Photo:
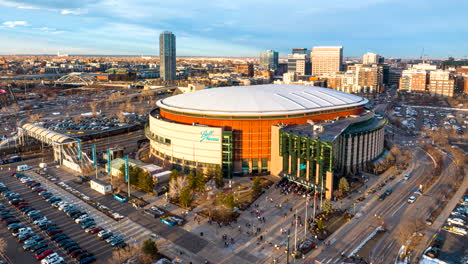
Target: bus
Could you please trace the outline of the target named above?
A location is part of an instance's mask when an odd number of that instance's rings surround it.
[[[0,159],[0,165],[8,164],[12,163],[21,162],[22,160],[23,159],[19,156],[14,156],[4,159]]]
[[[115,199],[120,202],[124,203],[128,201],[129,199],[121,194],[117,193],[119,194],[115,194],[113,195],[114,199]]]

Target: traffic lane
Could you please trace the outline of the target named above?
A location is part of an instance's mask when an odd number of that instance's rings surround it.
[[[397,224],[406,223],[411,223],[411,221],[417,222],[418,220],[423,221],[429,212],[429,207],[434,204],[437,199],[435,196],[437,192],[433,194],[429,192],[439,189],[435,186],[433,186],[437,188],[431,188],[428,193],[418,198],[415,203],[411,204],[404,202],[407,204],[406,208],[399,213],[393,223],[395,227]],[[400,245],[396,244],[393,247],[389,248],[385,246],[377,246],[375,250],[378,254],[386,257],[390,259],[394,259],[398,254],[399,249]],[[393,228],[389,234],[391,235],[381,239],[382,241],[382,245],[387,245],[395,241],[398,236],[401,236],[397,228]],[[441,181],[434,183],[440,186]],[[442,176],[440,179],[445,179],[447,178]],[[425,171],[422,171],[423,175]]]
[[[72,218],[68,217],[64,212],[53,207],[40,196],[33,192],[14,177],[8,177],[3,181],[11,190],[20,193],[22,197],[29,202],[32,207],[42,212],[50,220],[54,222],[69,236],[74,240],[79,243],[80,247],[94,253],[97,259],[106,259],[112,255],[112,249],[105,242],[100,240],[96,235],[85,233],[79,224],[74,223]],[[46,188],[53,193],[56,193],[50,186]]]
[[[104,205],[108,207],[112,210],[122,215],[126,216],[136,211],[135,210],[130,203],[122,203],[114,199],[111,194],[103,195],[94,190],[90,189],[89,183],[85,183],[79,184],[72,180],[68,180],[70,181],[65,181],[68,185],[90,197],[91,199]]]
[[[392,213],[392,208],[395,208],[401,205],[407,199],[406,195],[410,193],[414,188],[415,183],[417,183],[423,173],[418,171],[422,170],[418,167],[413,173],[414,175],[408,181],[403,184],[402,180],[397,181],[387,186],[387,188],[391,187],[394,191],[389,197],[382,201],[377,200],[377,198],[380,193],[376,193],[368,205],[371,209],[363,212],[359,218],[353,218],[341,232],[333,237],[336,242],[324,250],[319,256],[322,257],[326,257],[332,255],[340,255],[344,252],[349,254],[350,253],[366,238],[374,231],[376,227],[387,221],[381,220],[382,217]],[[404,187],[397,188],[401,185]],[[381,217],[379,219],[376,215]]]

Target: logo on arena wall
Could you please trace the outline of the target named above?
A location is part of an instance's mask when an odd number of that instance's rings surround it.
[[[208,131],[209,130],[204,130],[200,132],[200,142],[207,141],[218,142],[219,140],[219,138],[213,136],[214,132],[214,130]]]

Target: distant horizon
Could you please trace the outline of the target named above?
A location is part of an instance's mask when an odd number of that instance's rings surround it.
[[[71,0],[67,1],[47,0],[0,0],[2,15],[0,22],[0,51],[5,54],[54,54],[58,51],[68,54],[110,54],[114,56],[138,54],[159,54],[158,35],[164,31],[171,31],[176,35],[177,56],[258,57],[259,51],[270,50],[278,51],[280,59],[291,53],[292,48],[311,48],[315,46],[344,46],[343,55],[347,57],[359,57],[370,51],[386,57],[405,58],[450,58],[468,58],[468,28],[465,14],[468,9],[468,1],[450,0],[445,1],[427,0],[364,0],[358,1],[336,0],[297,0],[292,3],[277,1],[223,0],[206,2],[202,4],[198,1],[176,0],[160,3],[149,0]]]
[[[63,58],[72,57],[133,57],[137,58],[146,57],[158,58],[159,60],[159,55],[149,55],[145,54],[135,55],[127,54],[129,55],[109,54],[67,54],[62,54],[68,56],[57,56],[57,54],[0,54],[0,56],[42,56]],[[249,58],[258,59],[258,56],[215,56],[187,55],[185,56],[177,56],[177,58],[232,58],[245,59]],[[392,59],[415,60],[447,60],[450,58],[429,58],[423,57],[425,58],[411,57],[383,57],[386,59]],[[344,59],[362,59],[362,55],[360,56],[343,56]],[[462,58],[452,57],[456,60],[468,60],[468,58]],[[279,57],[279,59],[287,59],[287,57]]]

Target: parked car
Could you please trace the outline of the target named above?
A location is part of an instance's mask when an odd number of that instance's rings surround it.
[[[54,253],[54,251],[52,250],[48,250],[41,252],[42,253],[36,255],[36,259],[39,260],[41,260]]]

